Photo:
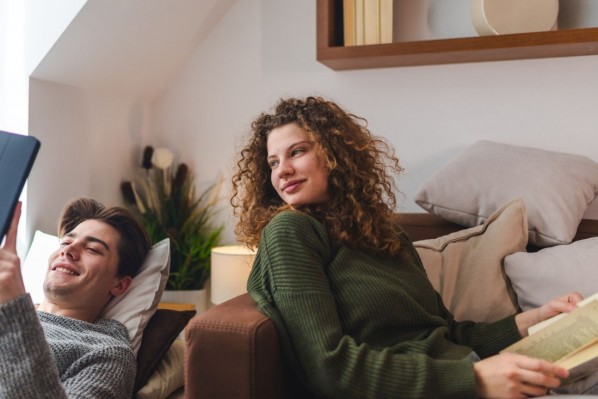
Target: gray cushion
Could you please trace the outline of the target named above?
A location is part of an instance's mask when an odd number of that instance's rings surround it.
[[[598,292],[598,268],[596,263],[598,259],[598,237],[577,241],[568,245],[562,245],[543,249],[535,253],[528,253],[522,252],[509,255],[505,259],[505,270],[517,295],[519,306],[524,310],[538,307],[552,299],[572,291],[579,292],[586,297]]]
[[[515,198],[522,198],[527,206],[530,243],[540,246],[548,246],[571,243],[584,213],[598,192],[598,163],[584,156],[563,153],[486,141],[477,141],[425,182],[415,196],[415,202],[428,211],[458,224],[470,227],[480,224],[505,203]]]

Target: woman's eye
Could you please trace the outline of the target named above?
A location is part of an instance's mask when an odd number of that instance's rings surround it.
[[[278,161],[277,160],[273,160],[269,162],[270,169],[271,168],[273,168],[277,166],[278,165]]]
[[[305,152],[306,151],[302,148],[296,148],[291,151],[291,156],[295,156],[301,153]]]

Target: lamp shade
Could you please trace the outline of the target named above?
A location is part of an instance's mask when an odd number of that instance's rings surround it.
[[[215,247],[211,249],[211,300],[213,304],[218,304],[246,292],[246,286],[249,274],[255,258],[255,252],[245,246],[237,245]]]

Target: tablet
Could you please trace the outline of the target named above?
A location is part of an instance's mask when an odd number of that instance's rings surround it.
[[[27,136],[0,131],[0,242],[4,239],[11,222],[14,209],[38,152],[40,145],[40,141],[31,136]]]

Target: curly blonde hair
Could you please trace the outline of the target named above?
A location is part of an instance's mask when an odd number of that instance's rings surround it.
[[[230,201],[239,220],[235,230],[238,240],[252,247],[257,247],[263,229],[276,214],[285,209],[298,209],[315,217],[325,225],[332,237],[337,243],[360,249],[379,251],[394,255],[400,252],[400,243],[392,217],[396,205],[395,180],[389,171],[399,173],[403,170],[392,148],[384,139],[372,135],[368,129],[366,120],[346,112],[333,102],[319,97],[310,97],[303,99],[281,99],[271,114],[263,113],[252,123],[252,133],[246,146],[241,150],[237,165],[237,170],[232,179],[232,196]],[[267,142],[269,133],[274,129],[293,122],[307,132],[326,164],[330,200],[327,204],[296,207],[285,204],[275,190],[270,181],[271,170],[267,160]]]

